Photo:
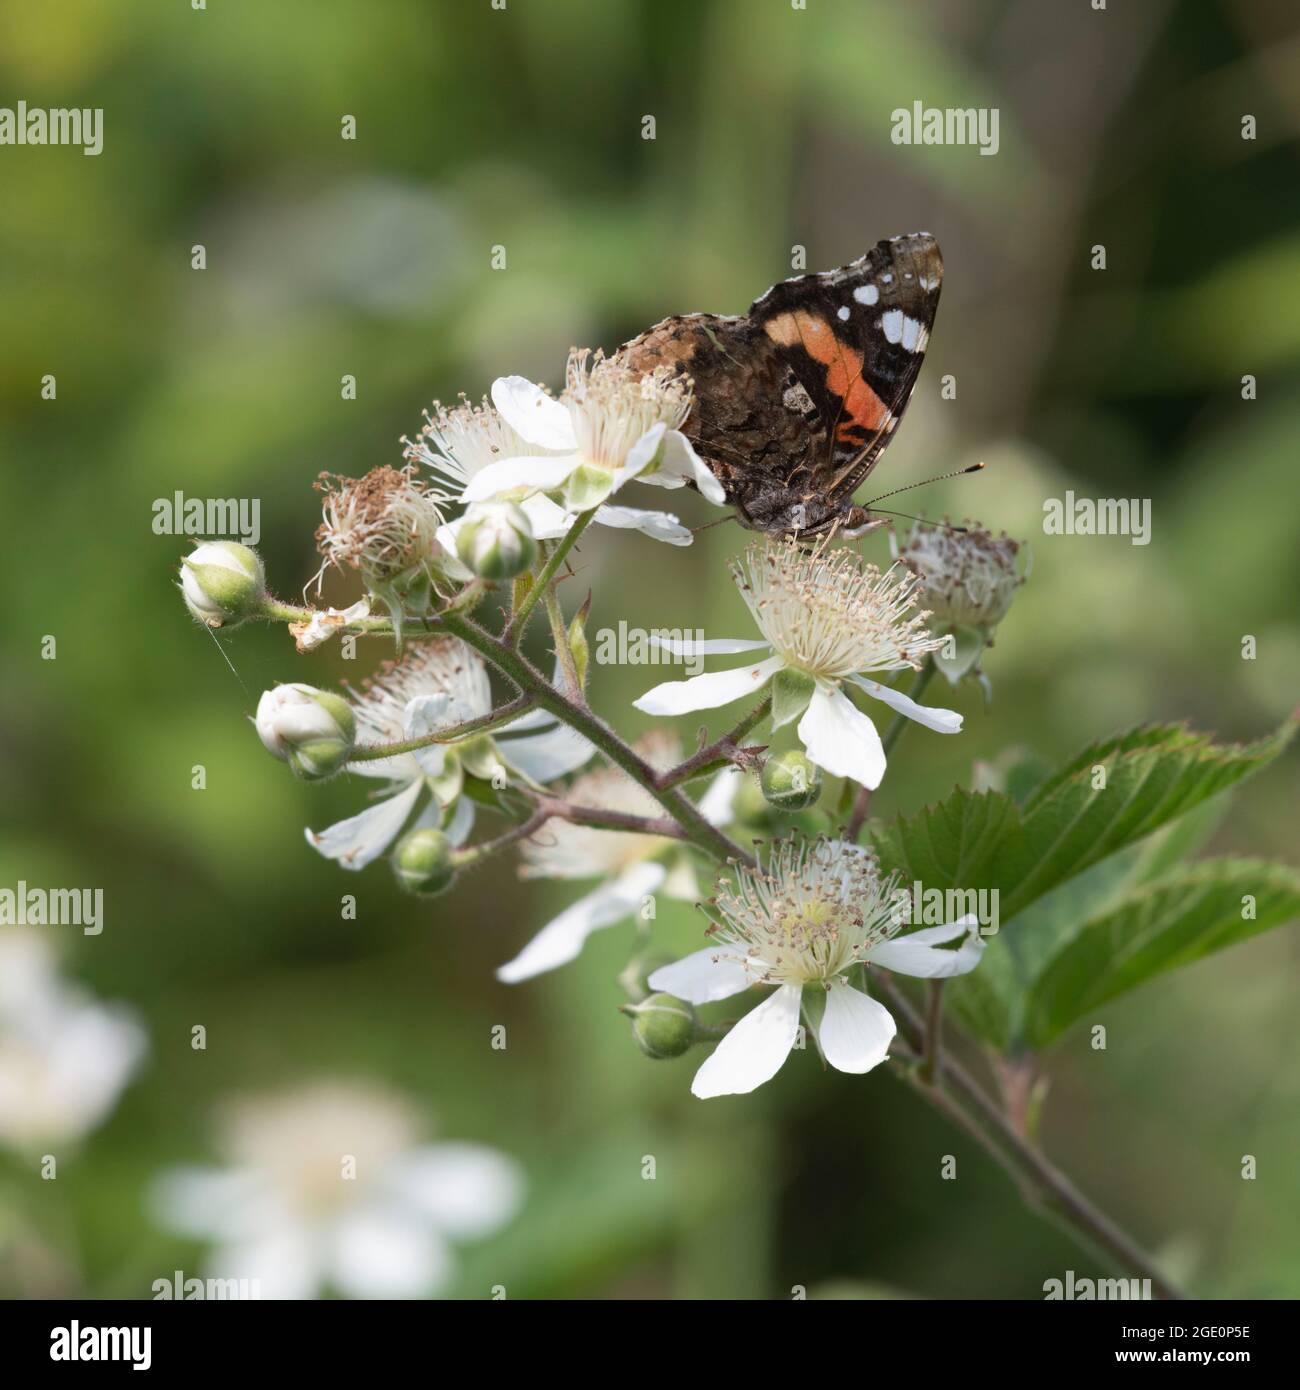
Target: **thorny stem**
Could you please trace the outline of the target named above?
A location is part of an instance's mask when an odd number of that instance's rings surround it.
[[[507,724],[533,707],[535,703],[531,695],[522,694],[515,699],[482,716],[414,738],[384,744],[364,745],[354,748],[349,760],[354,762],[378,760],[407,753],[415,752],[435,744],[451,743]]]
[[[872,792],[864,786],[859,788],[848,827],[847,838],[853,842],[857,841],[869,813]],[[887,759],[907,725],[912,722],[907,716],[900,713],[895,715],[882,740],[882,747]],[[919,702],[920,697],[928,685],[936,669],[932,655],[927,657],[909,693],[910,698]]]
[[[535,811],[524,823],[478,849],[485,855],[537,832],[550,819],[687,840],[715,859],[753,865],[753,858],[706,820],[679,785],[731,760],[737,744],[767,712],[766,700],[727,734],[662,776],[594,712],[557,690],[515,646],[533,606],[548,590],[566,554],[592,514],[581,515],[550,557],[499,638],[461,611],[467,604],[456,604],[424,621],[425,631],[451,632],[476,650],[520,690],[519,698],[491,714],[428,738],[361,751],[360,757],[380,757],[479,731],[536,705],[576,730],[659,802],[668,814],[664,819],[629,816],[534,794]],[[940,1068],[941,994],[931,992],[928,1027],[903,993],[887,979],[878,979],[881,990],[902,1022],[907,1041],[893,1050],[899,1073],[930,1104],[980,1145],[1018,1184],[1026,1199],[1085,1241],[1149,1280],[1158,1297],[1177,1300],[1185,1296],[1126,1233],[1099,1209],[1014,1126],[1010,1119],[949,1053]],[[279,621],[307,621],[314,611],[268,600],[262,616]],[[856,839],[870,806],[870,793],[861,788],[855,802],[849,838]],[[341,627],[343,632],[392,633],[389,620],[368,618]],[[936,670],[931,657],[921,669],[910,695],[918,699]],[[897,715],[881,743],[888,755],[908,720]]]
[[[532,586],[513,613],[503,634],[503,640],[509,646],[516,646],[523,633],[532,610],[539,598],[549,591],[551,583],[571,548],[594,515],[594,509],[580,514],[563,538],[555,545]]]
[[[767,716],[771,705],[771,695],[765,698],[732,729],[713,743],[701,748],[696,753],[659,777],[658,784],[661,789],[669,789],[733,763],[741,741]]]
[[[921,1067],[902,1073],[915,1090],[980,1144],[993,1159],[1015,1179],[1028,1200],[1078,1236],[1151,1282],[1152,1289],[1161,1299],[1180,1300],[1186,1295],[1161,1272],[1151,1259],[1111,1218],[1094,1205],[1041,1151],[1018,1134],[1004,1112],[950,1055],[945,1061],[943,1080],[925,1081]],[[925,1029],[920,1016],[897,986],[877,975],[876,981],[898,1018],[913,1049],[925,1046]]]

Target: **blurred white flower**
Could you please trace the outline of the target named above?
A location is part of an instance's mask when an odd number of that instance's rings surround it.
[[[220,1136],[225,1168],[180,1167],[161,1173],[152,1193],[154,1213],[165,1228],[212,1241],[207,1277],[257,1280],[263,1298],[303,1299],[331,1290],[353,1298],[413,1297],[434,1294],[446,1286],[454,1272],[453,1242],[483,1238],[509,1222],[520,1206],[525,1183],[517,1163],[494,1149],[466,1142],[421,1144],[413,1108],[400,1096],[353,1082],[329,1081],[286,1094],[236,1101],[225,1113]]]
[[[406,458],[430,467],[443,485],[462,501],[472,501],[467,492],[477,478],[494,465],[526,457],[552,459],[557,456],[539,443],[524,438],[492,404],[485,400],[480,407],[465,401],[453,409],[436,404],[416,442],[407,441]],[[692,533],[671,513],[603,504],[595,510],[594,523],[618,529],[634,529],[662,542],[684,546],[692,543]],[[529,519],[536,540],[561,538],[575,522],[577,515],[530,486],[513,485],[499,495],[518,502]],[[467,519],[463,516],[443,526],[438,538],[448,551],[456,552],[459,532]],[[528,390],[543,395],[536,387],[523,383]]]
[[[693,900],[697,893],[694,875],[685,861],[674,871],[664,861],[678,843],[670,838],[636,832],[605,830],[552,819],[522,846],[521,878],[600,879],[600,885],[568,907],[539,931],[515,957],[497,970],[497,978],[512,985],[575,960],[592,932],[629,919],[639,911],[646,897],[662,887],[669,895]],[[645,817],[662,816],[662,807],[646,790],[617,768],[603,767],[585,773],[574,782],[566,797],[572,804]],[[670,736],[652,735],[636,744],[639,752],[658,770],[665,770],[679,760],[680,748]],[[719,801],[715,808],[720,817],[725,814]]]
[[[726,880],[712,903],[716,943],[650,974],[648,985],[696,1005],[729,998],[756,984],[778,986],[772,995],[733,1026],[695,1076],[691,1091],[700,1098],[749,1092],[776,1074],[797,1041],[806,989],[821,991],[823,1010],[809,1018],[825,1060],[840,1071],[863,1074],[885,1060],[897,1026],[886,1008],[848,981],[854,967],[869,965],[924,978],[945,978],[970,972],[978,964],[985,946],[975,916],[895,937],[903,922],[895,896],[896,878],[882,880],[874,855],[853,843],[824,840],[776,842],[758,868],[737,867],[734,886]],[[961,937],[960,947],[944,948]]]
[[[887,760],[875,724],[840,689],[845,681],[909,718],[939,733],[959,733],[963,718],[954,711],[920,705],[905,694],[868,678],[864,673],[919,668],[922,658],[943,644],[923,629],[925,614],[907,615],[916,602],[920,579],[906,571],[881,572],[850,549],[805,549],[791,540],[754,545],[730,564],[733,575],[764,640],[721,639],[683,642],[660,639],[658,644],[676,655],[729,654],[768,649],[774,654],[752,665],[658,685],[634,702],[635,707],[653,715],[670,716],[724,705],[771,685],[773,728],[799,717],[798,734],[811,761],[833,775],[850,778],[873,790],[883,779]]]
[[[146,1038],[133,1013],[122,1005],[98,1003],[85,989],[60,977],[51,948],[37,933],[7,927],[0,935],[0,1144],[25,1152],[41,1147],[82,1139],[106,1118],[146,1052]]]
[[[536,709],[496,731],[491,738],[481,735],[457,744],[433,744],[413,753],[349,763],[347,771],[387,782],[378,801],[365,810],[319,832],[306,830],[306,839],[320,854],[356,871],[374,861],[398,837],[426,788],[432,793],[430,803],[412,828],[442,829],[456,846],[464,843],[474,825],[474,802],[460,795],[466,771],[490,779],[497,766],[514,771],[540,785],[554,780],[587,763],[595,751],[583,737]],[[358,745],[382,744],[413,739],[487,715],[492,709],[489,676],[480,658],[457,638],[437,637],[412,643],[399,661],[386,663],[353,698]]]

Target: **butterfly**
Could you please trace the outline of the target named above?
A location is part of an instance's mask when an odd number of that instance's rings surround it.
[[[722,485],[743,526],[758,531],[807,537],[833,532],[843,536],[861,535],[888,523],[852,500],[893,435],[916,383],[935,318],[942,280],[942,260],[936,240],[924,232],[879,241],[866,255],[837,270],[791,278],[773,286],[742,316],[691,314],[666,319],[621,347],[617,360],[646,373],[666,364],[694,381],[694,404],[682,429]]]

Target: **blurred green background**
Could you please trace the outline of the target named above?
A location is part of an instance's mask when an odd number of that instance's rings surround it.
[[[928,228],[945,251],[944,301],[911,410],[874,481],[891,487],[984,458],[985,473],[897,500],[906,509],[969,515],[1032,542],[1035,570],[986,662],[996,700],[961,689],[962,738],[909,737],[874,810],[915,809],[1015,743],[1058,759],[1121,724],[1180,718],[1229,738],[1254,738],[1285,716],[1300,689],[1296,464],[1300,425],[1300,38],[1290,0],[1113,5],[947,0],[905,6],[849,0],[527,0],[420,3],[75,0],[42,7],[0,4],[0,104],[103,106],[104,150],[0,148],[0,505],[10,538],[0,550],[0,880],[103,886],[108,927],[99,939],[52,927],[73,974],[143,1015],[153,1051],[116,1111],[52,1185],[14,1166],[10,1189],[63,1255],[44,1290],[140,1297],[159,1274],[199,1267],[201,1251],[151,1225],[142,1198],[159,1168],[210,1157],[212,1106],[229,1094],[331,1075],[378,1079],[414,1096],[437,1135],[491,1142],[526,1165],[529,1202],[506,1231],[464,1253],[457,1295],[752,1298],[876,1286],[924,1296],[1039,1297],[1046,1278],[1111,1272],[1024,1210],[1003,1174],[885,1074],[846,1078],[802,1053],[756,1096],[698,1103],[688,1093],[695,1060],[652,1064],[636,1052],[615,1006],[631,928],[601,932],[576,966],[508,990],[491,971],[581,889],[482,873],[431,906],[400,896],[382,863],[355,877],[316,857],[301,836],[361,807],[359,782],[304,787],[265,755],[245,718],[275,680],[332,684],[388,653],[295,655],[283,630],[242,631],[222,641],[236,677],[173,589],[183,541],[151,531],[156,497],[258,497],[271,584],[292,597],[314,572],[315,474],[394,463],[425,406],[516,371],[558,385],[569,345],[614,346],[670,312],[740,312],[806,248],[809,270],[842,265],[880,237]],[[1045,1145],[1084,1188],[1209,1296],[1300,1295],[1297,937],[1284,930],[1196,966],[1104,1011],[1109,1050],[1073,1034],[1051,1058]],[[732,524],[704,532],[689,552],[606,531],[583,542],[568,604],[595,589],[593,623],[749,631],[723,563],[746,539]],[[1294,757],[1240,793],[1215,848],[1294,858]],[[1076,493],[1152,499],[1153,542],[1042,535],[1042,499]],[[891,145],[890,111],[914,103],[1000,108],[1001,151]],[[628,733],[646,726],[628,702],[659,673],[600,667],[592,700]],[[675,904],[657,924],[669,950],[698,945],[699,914]],[[690,525],[714,519],[699,497],[674,495]],[[959,1181],[939,1180],[945,1153],[959,1155]]]

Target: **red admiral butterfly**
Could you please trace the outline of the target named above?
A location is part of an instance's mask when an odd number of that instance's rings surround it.
[[[864,256],[839,270],[791,278],[766,291],[742,318],[697,314],[668,318],[622,347],[619,360],[640,371],[668,364],[694,379],[694,406],[682,429],[722,484],[743,525],[758,531],[809,536],[831,531],[851,537],[887,524],[852,498],[886,447],[912,393],[934,321],[942,279],[942,259],[934,237],[918,233],[881,241]]]

